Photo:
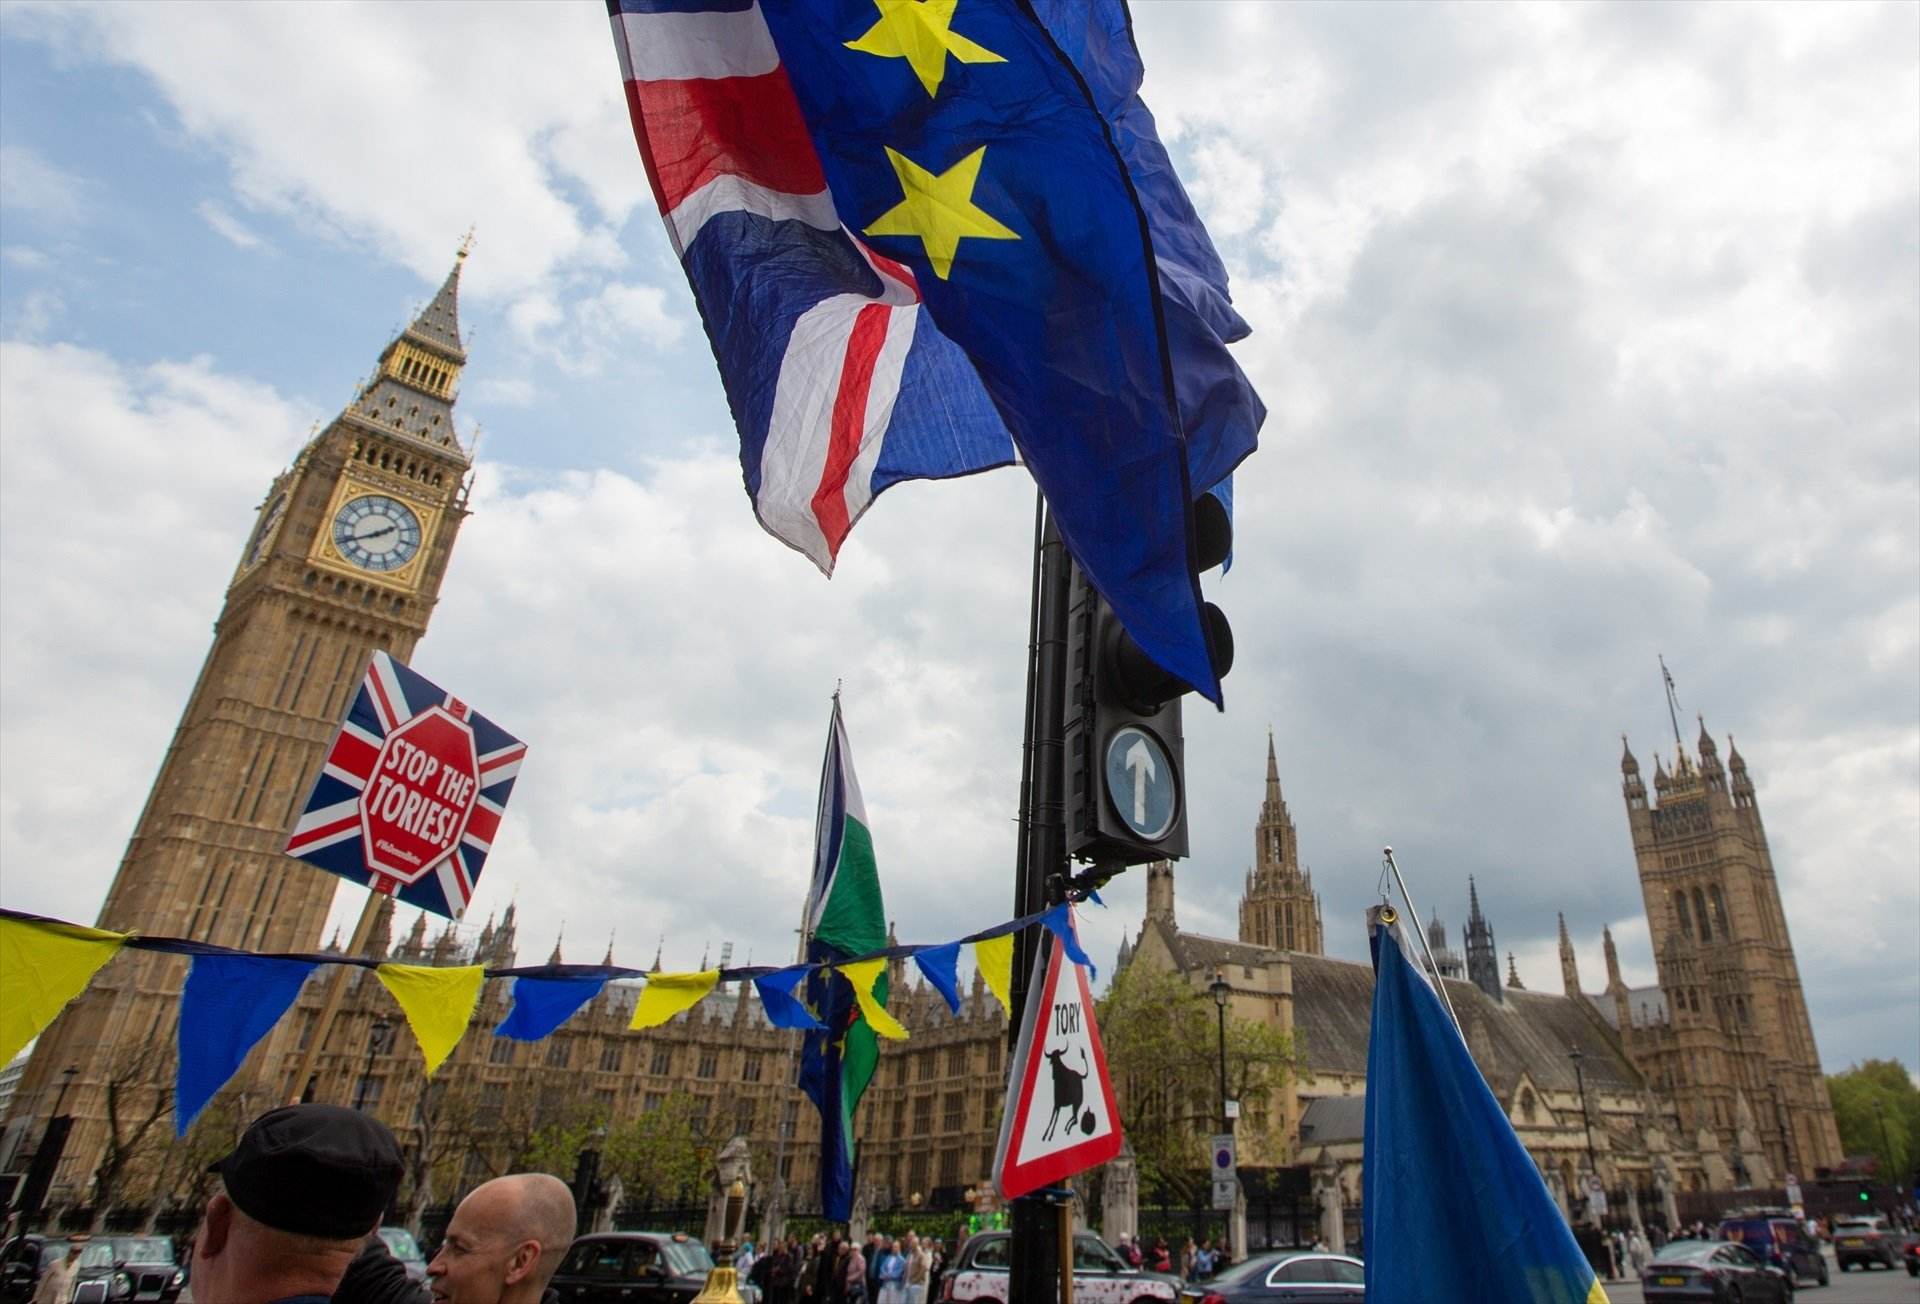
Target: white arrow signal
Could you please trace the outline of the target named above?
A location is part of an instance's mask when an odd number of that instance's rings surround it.
[[[1156,776],[1157,769],[1150,749],[1144,739],[1137,738],[1123,756],[1123,766],[1133,775],[1133,822],[1136,827],[1143,829],[1147,827],[1147,799],[1148,785]]]

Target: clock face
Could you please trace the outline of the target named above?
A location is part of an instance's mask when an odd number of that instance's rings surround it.
[[[384,495],[370,494],[351,498],[340,507],[333,521],[333,540],[341,555],[364,569],[379,572],[390,572],[407,564],[419,550],[422,536],[420,521],[413,511],[399,500]]]
[[[287,504],[287,495],[282,493],[276,496],[261,516],[249,544],[243,566],[250,567],[259,560],[274,529]]]

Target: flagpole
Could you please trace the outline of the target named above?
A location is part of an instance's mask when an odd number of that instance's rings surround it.
[[[1444,983],[1418,915],[1417,909],[1408,890],[1390,845],[1383,849],[1384,860],[1406,905],[1413,932],[1426,959],[1427,966],[1433,977],[1433,985],[1457,1031],[1464,1036],[1458,1017],[1445,990]]]

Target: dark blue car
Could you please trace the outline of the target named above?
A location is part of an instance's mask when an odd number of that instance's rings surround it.
[[[1207,1281],[1187,1286],[1180,1297],[1182,1304],[1345,1304],[1365,1300],[1364,1269],[1359,1259],[1306,1249],[1263,1253],[1228,1268]]]

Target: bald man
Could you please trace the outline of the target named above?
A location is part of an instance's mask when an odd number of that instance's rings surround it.
[[[549,1174],[528,1173],[505,1176],[480,1185],[461,1202],[449,1224],[441,1248],[427,1268],[432,1294],[437,1304],[538,1304],[574,1237],[577,1216],[572,1194],[564,1183]]]

